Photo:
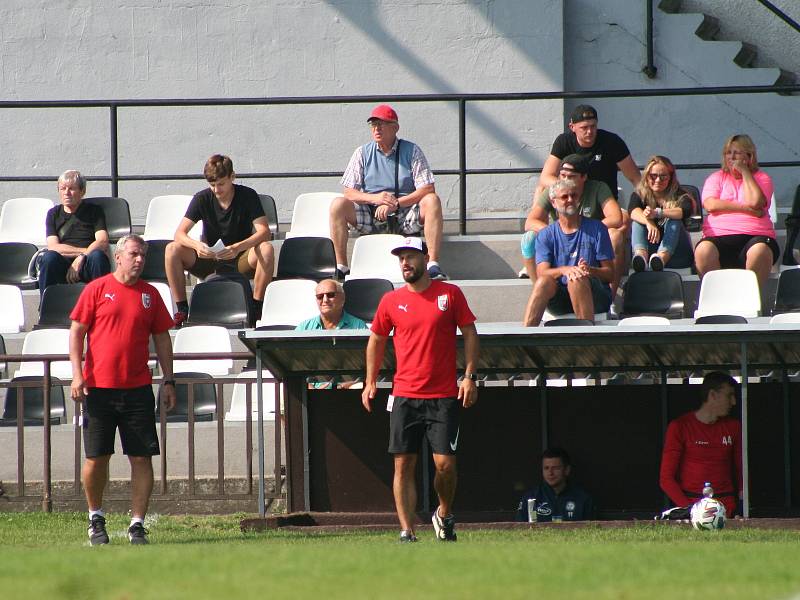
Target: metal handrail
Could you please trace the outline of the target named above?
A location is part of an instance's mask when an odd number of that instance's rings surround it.
[[[756,0],[761,4],[777,16],[796,31],[800,33],[800,25],[780,9],[771,2],[767,0]]]
[[[91,180],[111,182],[111,195],[119,195],[119,181],[200,180],[199,174],[147,174],[125,175],[119,173],[117,112],[119,108],[165,107],[253,106],[368,103],[385,102],[401,103],[412,102],[454,102],[458,104],[458,169],[434,170],[437,174],[456,175],[460,176],[459,197],[459,234],[466,235],[467,193],[466,179],[467,175],[534,173],[542,172],[540,168],[467,169],[466,150],[466,102],[561,100],[592,98],[638,98],[776,93],[800,93],[800,84],[792,85],[728,86],[651,89],[633,89],[498,93],[374,95],[354,96],[319,96],[177,99],[56,100],[22,101],[0,100],[0,109],[29,108],[109,108],[110,162],[110,174],[106,176],[87,177]],[[236,173],[241,178],[268,178],[335,177],[341,175],[341,171],[305,171],[301,172],[270,172]],[[58,175],[48,176],[0,176],[0,182],[56,181]],[[800,161],[785,161],[780,163],[764,163],[764,166],[800,166]],[[685,168],[708,168],[687,164]]]

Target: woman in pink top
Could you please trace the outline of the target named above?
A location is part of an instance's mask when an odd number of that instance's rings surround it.
[[[710,271],[722,268],[744,268],[754,271],[762,288],[766,282],[773,264],[778,260],[780,252],[768,210],[773,191],[773,185],[770,177],[758,168],[756,148],[750,136],[741,134],[730,137],[724,145],[722,156],[722,169],[709,176],[705,182],[702,193],[702,202],[707,214],[703,228],[703,238],[695,247],[695,262],[700,277]]]

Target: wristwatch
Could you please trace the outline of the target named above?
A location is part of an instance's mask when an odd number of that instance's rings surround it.
[[[474,373],[468,373],[470,374],[465,373],[464,377],[473,381],[473,382],[477,381],[478,377],[477,373],[472,372]]]
[[[166,379],[162,381],[162,385],[170,385],[174,387],[176,386],[176,383],[174,379]]]

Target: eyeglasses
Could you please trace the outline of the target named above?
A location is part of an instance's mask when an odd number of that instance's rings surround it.
[[[658,180],[662,181],[666,181],[670,179],[671,175],[669,174],[662,174],[650,173],[648,178],[652,181],[656,181]]]
[[[373,120],[368,122],[368,124],[371,129],[375,129],[385,127],[393,124],[394,123],[385,121],[377,120]]]
[[[742,151],[738,150],[729,150],[725,152],[726,157],[727,156],[749,156],[749,153],[747,152]]]
[[[334,291],[330,291],[332,292],[325,292],[317,294],[316,293],[316,297],[317,301],[321,301],[325,298],[331,299],[335,298],[338,294],[338,292]]]

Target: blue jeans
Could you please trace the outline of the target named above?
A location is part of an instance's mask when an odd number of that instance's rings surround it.
[[[66,278],[67,272],[74,258],[66,258],[57,252],[49,250],[42,255],[39,274],[39,286],[41,295],[47,286],[67,282]],[[103,250],[95,250],[87,254],[81,266],[79,276],[81,281],[88,282],[111,272],[109,256]]]
[[[692,266],[693,258],[690,236],[684,227],[682,221],[675,219],[668,219],[663,227],[659,227],[661,234],[661,240],[659,244],[648,243],[646,226],[636,222],[632,222],[631,243],[634,254],[644,250],[648,256],[657,252],[667,252],[670,256],[669,266],[673,268],[684,268]]]

